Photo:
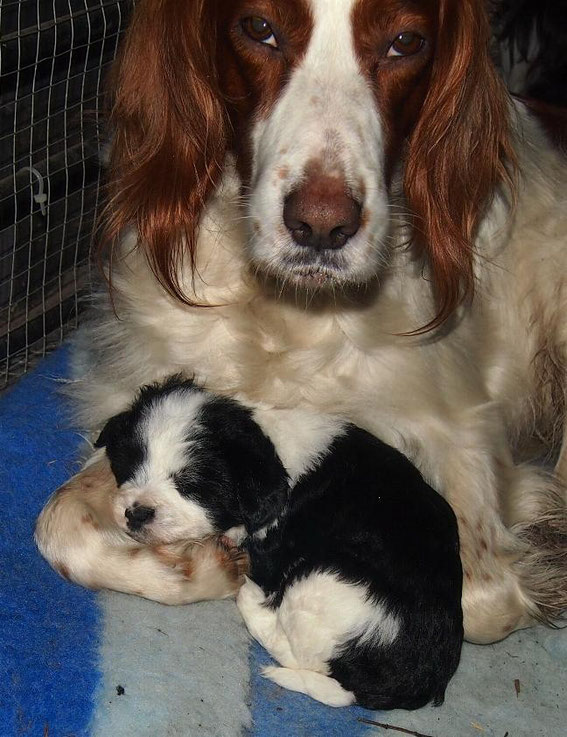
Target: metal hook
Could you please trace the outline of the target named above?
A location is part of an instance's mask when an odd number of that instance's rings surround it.
[[[40,172],[34,167],[30,167],[26,166],[19,170],[24,171],[28,170],[37,180],[39,187],[37,194],[35,194],[33,198],[36,203],[40,205],[40,211],[43,216],[46,216],[47,212],[46,205],[47,199],[47,195],[44,190],[44,179]]]

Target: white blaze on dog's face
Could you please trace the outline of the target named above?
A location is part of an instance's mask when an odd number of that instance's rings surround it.
[[[120,487],[114,501],[116,521],[129,535],[146,542],[170,542],[182,539],[199,538],[216,531],[214,519],[198,501],[181,495],[176,480],[180,474],[189,482],[192,467],[197,467],[199,460],[198,416],[205,399],[204,394],[187,390],[173,393],[147,403],[137,411],[125,413],[112,419],[103,432],[100,443],[105,445]]]
[[[186,538],[200,538],[214,531],[213,523],[203,506],[189,498],[181,496],[175,482],[176,476],[181,473],[190,474],[192,465],[197,462],[199,439],[190,437],[198,428],[198,413],[205,396],[197,394],[173,394],[165,397],[149,411],[136,430],[145,446],[144,460],[137,467],[131,479],[124,483],[115,504],[117,518],[131,534],[141,533],[145,539],[151,538],[162,541],[170,541]],[[139,509],[154,510],[147,522]]]
[[[279,2],[237,3],[230,34],[238,69],[229,61],[224,83],[230,93],[258,101],[254,113],[235,102],[237,129],[240,117],[254,120],[249,128],[244,127],[237,163],[248,198],[249,245],[251,261],[261,270],[304,287],[323,287],[368,282],[388,263],[391,214],[389,188],[403,142],[413,123],[426,88],[423,78],[430,59],[427,14],[435,4],[424,2],[424,9],[416,9],[414,3],[377,0],[291,0],[288,14]]]
[[[253,130],[253,184],[250,206],[252,222],[258,225],[251,235],[252,260],[270,269],[289,268],[301,278],[322,283],[325,274],[346,281],[366,281],[376,266],[374,256],[387,235],[388,225],[386,192],[382,191],[383,173],[383,132],[370,89],[361,73],[355,56],[350,19],[352,3],[333,0],[313,2],[313,30],[304,56],[270,115],[257,122]],[[340,212],[335,228],[340,228],[339,220],[352,220],[351,231],[360,223],[361,202],[369,215],[367,227],[360,227],[341,247],[317,248],[300,244],[294,238],[294,230],[301,239],[300,223],[313,220],[308,211],[291,200],[311,183],[309,195],[316,189],[340,206],[344,192],[345,213]]]

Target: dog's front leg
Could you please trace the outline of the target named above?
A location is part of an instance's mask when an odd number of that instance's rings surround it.
[[[235,595],[243,582],[247,567],[247,556],[223,538],[212,537],[199,541],[189,541],[158,545],[144,545],[133,540],[116,525],[113,510],[113,499],[118,489],[105,454],[100,452],[96,459],[54,493],[38,518],[35,537],[40,552],[63,577],[86,587],[97,589],[105,588],[137,595],[168,604],[183,604],[205,599],[223,598]]]

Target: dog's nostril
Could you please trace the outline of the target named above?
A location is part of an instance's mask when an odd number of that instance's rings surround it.
[[[352,234],[348,233],[348,231],[342,227],[336,227],[330,234],[330,240],[333,248],[341,248],[347,241]]]
[[[127,521],[128,528],[133,531],[137,531],[145,524],[155,517],[155,510],[156,509],[136,504],[133,505],[133,506],[125,510],[125,516]]]
[[[299,223],[297,227],[290,228],[294,239],[299,245],[309,246],[313,237],[313,233],[312,229],[308,224],[304,223]]]

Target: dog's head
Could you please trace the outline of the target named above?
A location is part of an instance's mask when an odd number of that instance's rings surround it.
[[[440,319],[446,318],[472,284],[472,240],[488,199],[498,184],[507,179],[507,163],[513,158],[508,140],[507,99],[487,54],[489,33],[484,0],[252,0],[214,1],[140,0],[117,68],[114,115],[113,194],[108,234],[114,237],[126,224],[136,224],[156,275],[173,294],[183,298],[177,274],[183,248],[194,254],[199,216],[210,194],[219,184],[227,153],[234,154],[241,182],[248,226],[247,255],[257,271],[269,273],[300,287],[330,288],[371,281],[389,261],[392,223],[403,209],[413,229],[413,242],[427,253],[437,293]],[[396,199],[394,192],[403,179],[404,199]]]
[[[116,519],[120,527],[137,539],[146,542],[167,542],[200,537],[242,526],[250,534],[273,522],[283,511],[288,497],[287,474],[271,442],[255,422],[250,411],[235,401],[214,396],[198,388],[191,382],[175,378],[162,384],[145,387],[131,408],[108,421],[95,445],[105,448],[119,488],[114,503]]]

